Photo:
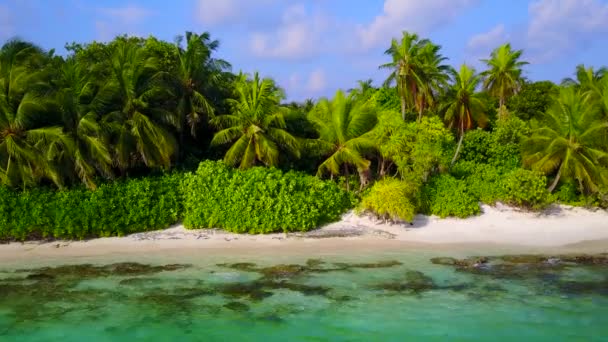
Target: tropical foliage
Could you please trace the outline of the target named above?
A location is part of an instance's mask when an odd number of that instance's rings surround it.
[[[166,176],[115,182],[101,185],[94,191],[78,188],[71,189],[67,191],[53,191],[41,188],[25,192],[17,192],[0,187],[0,240],[21,240],[35,238],[83,239],[95,237],[120,236],[138,232],[165,228],[177,222],[181,216],[181,196],[178,190],[182,175],[176,174]]]
[[[499,111],[504,115],[507,111],[505,105],[508,98],[512,96],[519,91],[524,81],[522,74],[522,67],[529,63],[521,60],[523,50],[512,50],[511,45],[508,43],[502,45],[493,51],[489,59],[481,60],[487,65],[488,69],[483,72],[484,80],[483,87],[491,94],[499,99]]]
[[[374,142],[365,134],[372,130],[377,121],[376,113],[370,103],[357,101],[351,96],[345,95],[342,91],[338,91],[333,99],[321,99],[309,115],[309,119],[317,129],[319,136],[312,144],[321,154],[328,157],[318,167],[317,175],[328,173],[333,176],[343,173],[347,176],[346,186],[348,191],[349,185],[348,177],[352,166],[362,175],[368,171],[371,162],[365,158],[365,153],[371,151],[374,147]]]
[[[232,109],[232,113],[215,117],[211,122],[221,130],[215,134],[211,144],[216,145],[233,143],[224,158],[225,162],[230,165],[238,165],[242,169],[248,168],[260,163],[267,166],[277,166],[281,147],[297,156],[299,152],[299,144],[296,138],[286,131],[285,116],[285,108],[280,106],[280,100],[284,97],[281,91],[270,78],[261,79],[257,72],[250,81],[244,73],[239,76],[235,86],[237,98],[227,100]]]
[[[420,120],[425,109],[434,105],[435,95],[439,87],[445,84],[447,80],[446,72],[449,68],[442,63],[447,59],[440,54],[440,46],[433,44],[429,39],[421,39],[418,35],[403,31],[401,40],[393,39],[390,46],[384,53],[391,57],[392,61],[380,66],[380,68],[389,69],[390,73],[384,84],[388,87],[391,83],[396,83],[401,101],[401,113],[404,120],[408,111],[416,111]]]
[[[464,217],[480,212],[480,204],[502,202],[535,210],[554,202],[608,207],[608,69],[581,65],[559,85],[548,81],[532,82],[526,81],[524,53],[505,44],[494,50],[479,71],[463,64],[457,71],[449,67],[439,45],[412,32],[401,32],[385,52],[389,60],[379,68],[387,71],[385,82],[377,88],[371,78],[336,92],[332,97],[285,102],[287,95],[274,80],[257,72],[232,74],[229,63],[216,56],[220,43],[208,33],[187,32],[172,42],[149,38],[120,36],[107,43],[66,44],[67,56],[58,56],[24,40],[8,40],[0,49],[0,209],[1,239],[40,237],[82,237],[114,235],[167,226],[180,218],[183,204],[185,223],[191,227],[223,227],[234,231],[254,233],[305,230],[330,221],[361,201],[358,208],[386,219],[409,221],[417,213]],[[140,212],[127,213],[122,201]],[[109,217],[101,220],[91,209]]]
[[[412,200],[414,195],[417,190],[416,186],[405,181],[393,178],[384,178],[373,185],[369,193],[363,196],[359,209],[361,211],[367,211],[371,212],[380,218],[393,221],[403,221],[412,222],[416,211],[416,207]]]
[[[562,179],[575,181],[578,185],[580,191],[597,192],[608,179],[608,152],[606,148],[608,141],[608,122],[601,119],[599,108],[588,103],[590,99],[583,94],[582,90],[571,87],[562,89],[556,103],[547,111],[541,126],[535,128],[529,138],[524,141],[525,153],[524,163],[534,169],[547,174],[555,174],[554,179],[548,190],[553,191]]]
[[[448,123],[449,127],[455,127],[458,132],[459,138],[459,142],[456,151],[452,160],[452,165],[456,160],[461,147],[465,131],[473,128],[476,124],[482,127],[486,125],[487,119],[485,112],[485,104],[480,98],[480,94],[475,92],[481,80],[480,76],[475,74],[475,70],[463,64],[458,72],[452,71],[452,75],[454,82],[448,91],[445,98],[442,111],[444,114],[444,120]]]
[[[353,207],[353,199],[349,193],[342,190],[333,182],[325,182],[309,175],[293,172],[283,173],[276,169],[252,168],[244,171],[234,170],[219,162],[206,161],[201,164],[196,172],[186,175],[183,182],[184,204],[184,225],[190,228],[208,228],[217,227],[240,233],[258,233],[306,231],[325,223],[337,220],[341,214]]]

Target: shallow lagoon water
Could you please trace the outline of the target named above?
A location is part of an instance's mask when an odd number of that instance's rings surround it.
[[[7,341],[320,341],[401,341],[405,340],[506,341],[603,341],[608,335],[608,265],[546,264],[487,271],[431,263],[431,258],[442,256],[466,257],[477,253],[434,251],[411,251],[383,253],[343,253],[310,258],[299,256],[233,256],[229,257],[162,255],[70,259],[69,263],[60,259],[0,267],[0,341]]]

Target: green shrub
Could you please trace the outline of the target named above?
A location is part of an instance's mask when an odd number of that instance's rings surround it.
[[[516,169],[505,175],[502,184],[504,195],[504,201],[509,204],[518,206],[522,206],[533,209],[540,209],[548,204],[549,200],[549,194],[546,188],[547,181],[545,176],[539,172],[522,169]]]
[[[79,239],[95,237],[120,236],[136,232],[165,228],[178,221],[180,212],[179,175],[171,175],[101,184],[97,190],[93,191],[78,188],[61,191],[39,188],[24,192],[17,192],[4,188],[0,188],[0,240],[23,240],[31,238],[48,238]]]
[[[501,200],[505,197],[505,192],[502,186],[505,170],[502,169],[490,164],[477,164],[472,173],[464,180],[468,191],[481,202],[492,205]]]
[[[243,171],[232,169],[220,162],[203,161],[195,173],[186,174],[181,186],[184,197],[184,225],[189,228],[205,228],[216,227],[239,233],[267,233],[281,231],[306,231],[328,222],[338,220],[343,213],[354,206],[354,200],[350,194],[340,189],[335,183],[321,180],[315,177],[295,172],[283,173],[277,169],[256,167]]]
[[[563,182],[554,194],[556,200],[562,203],[575,206],[580,205],[584,205],[585,200],[581,200],[581,196],[582,197],[577,188],[576,185],[571,182]]]
[[[608,187],[600,187],[596,193],[585,195],[580,192],[576,184],[570,181],[566,181],[560,185],[551,197],[554,200],[567,205],[583,207],[593,207],[608,208]]]
[[[493,138],[491,133],[478,128],[479,129],[472,130],[466,133],[464,137],[462,146],[459,157],[459,160],[466,161],[470,161],[479,164],[488,162],[491,156],[493,142]]]
[[[395,221],[399,220],[404,221],[411,222],[416,214],[416,208],[411,199],[413,194],[417,191],[417,187],[408,182],[393,178],[386,178],[375,183],[368,193],[363,196],[361,203],[359,207],[359,211],[369,211],[381,218],[388,219]]]
[[[472,162],[476,164],[490,164],[500,169],[507,170],[515,169],[521,165],[520,141],[522,136],[527,133],[529,129],[526,123],[514,117],[505,120],[499,121],[492,132],[485,131],[481,129],[472,130],[466,133],[464,138],[461,153],[460,151],[459,161],[468,162]]]
[[[463,218],[475,215],[480,213],[480,209],[478,199],[467,189],[467,185],[465,181],[456,179],[450,175],[444,174],[435,177],[423,187],[420,200],[420,209],[428,214],[435,215],[444,218],[449,216],[453,216]]]

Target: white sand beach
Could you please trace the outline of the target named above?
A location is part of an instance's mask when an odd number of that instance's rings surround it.
[[[304,253],[353,249],[401,249],[405,248],[446,249],[470,248],[474,246],[488,246],[516,248],[530,252],[537,251],[562,251],[604,253],[608,251],[608,211],[561,206],[555,206],[543,212],[534,213],[499,205],[495,207],[483,206],[481,215],[465,219],[431,217],[418,215],[413,224],[395,224],[385,223],[366,216],[358,216],[352,212],[344,215],[342,220],[307,233],[256,235],[240,235],[214,229],[200,230],[189,230],[180,225],[164,230],[134,234],[124,237],[103,238],[83,241],[55,241],[49,242],[35,241],[0,245],[0,261],[13,261],[23,258],[98,256],[112,254],[147,253],[158,251],[183,250],[204,250],[206,254],[227,254]]]

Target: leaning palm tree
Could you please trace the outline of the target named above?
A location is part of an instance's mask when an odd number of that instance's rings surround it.
[[[98,112],[103,109],[103,105],[96,96],[99,88],[94,69],[89,69],[74,58],[69,58],[61,67],[59,71],[57,100],[63,115],[64,130],[74,143],[74,153],[69,157],[71,166],[80,179],[87,187],[93,189],[97,187],[93,179],[98,175],[102,175],[108,178],[112,177],[112,157],[108,147],[104,127],[100,124]]]
[[[62,186],[62,180],[60,176],[52,166],[49,159],[55,153],[60,153],[69,144],[60,126],[49,126],[49,109],[51,102],[47,96],[48,90],[48,84],[44,76],[45,63],[42,50],[38,47],[29,43],[13,40],[4,44],[0,50],[0,183],[13,187],[24,187],[33,185],[43,178],[49,178],[58,186]]]
[[[282,148],[299,157],[299,144],[297,139],[286,131],[285,114],[287,109],[279,105],[281,100],[284,96],[280,88],[275,85],[274,81],[268,78],[261,79],[257,71],[250,80],[244,73],[239,75],[236,82],[236,99],[229,99],[228,101],[232,110],[232,114],[218,115],[210,122],[221,130],[214,135],[211,145],[220,145],[233,143],[225,154],[224,161],[231,165],[238,165],[242,169],[248,168],[260,163],[269,166],[278,166],[279,153]]]
[[[589,99],[581,91],[571,87],[561,88],[559,96],[552,107],[546,112],[541,126],[533,130],[530,136],[524,140],[524,164],[536,170],[549,174],[555,174],[555,178],[549,187],[549,191],[553,191],[562,179],[574,180],[578,183],[580,191],[597,191],[601,185],[605,185],[608,180],[608,152],[606,146],[608,146],[608,123],[602,120],[599,108],[589,103]]]
[[[365,135],[373,129],[377,122],[376,114],[373,107],[367,102],[358,101],[346,95],[339,89],[332,100],[321,99],[315,107],[309,114],[309,119],[317,129],[320,138],[312,143],[321,155],[329,156],[318,167],[317,175],[320,176],[328,172],[333,176],[340,175],[343,171],[347,178],[346,186],[349,191],[349,165],[355,167],[360,173],[368,170],[371,162],[365,158],[364,153],[374,148],[375,144],[372,138]]]
[[[122,172],[132,166],[142,163],[149,167],[156,167],[169,168],[176,148],[175,137],[166,130],[166,125],[175,124],[175,115],[155,105],[153,101],[165,93],[166,89],[162,85],[155,83],[155,76],[158,72],[158,61],[147,55],[147,51],[140,46],[127,41],[118,41],[110,58],[111,76],[98,95],[103,103],[118,103],[118,108],[104,115],[102,122],[110,127],[113,138],[114,162]]]
[[[209,32],[205,32],[199,35],[191,32],[186,32],[185,38],[186,46],[182,47],[183,36],[178,36],[175,47],[177,54],[177,67],[172,78],[173,83],[177,100],[177,129],[179,136],[179,146],[184,147],[185,132],[188,128],[191,136],[195,137],[197,127],[203,120],[212,118],[215,112],[212,102],[204,92],[208,87],[217,85],[221,79],[224,71],[230,68],[230,64],[224,60],[213,58],[212,54],[219,46],[219,41],[211,40]]]
[[[488,69],[482,73],[484,78],[483,87],[486,90],[493,96],[499,99],[499,109],[500,113],[506,113],[505,103],[508,98],[518,92],[524,82],[522,75],[522,67],[529,63],[520,60],[524,50],[517,50],[513,51],[510,44],[506,43],[494,50],[491,54],[490,59],[481,59],[487,65]]]
[[[428,40],[419,38],[418,34],[413,34],[403,31],[401,40],[392,39],[391,45],[385,52],[385,54],[391,56],[392,60],[391,62],[381,65],[380,68],[392,70],[383,85],[389,87],[393,82],[396,83],[401,102],[401,111],[402,117],[405,121],[406,110],[414,108],[418,93],[423,81],[423,61],[421,56],[421,52],[426,45],[430,43]]]
[[[479,94],[476,90],[481,81],[481,76],[477,74],[474,69],[463,64],[458,72],[452,70],[453,85],[449,88],[440,111],[444,114],[444,119],[449,125],[449,127],[454,127],[458,130],[459,140],[456,151],[451,163],[454,164],[457,159],[461,148],[464,135],[466,131],[474,127],[475,125],[484,126],[487,121],[484,102]]]

